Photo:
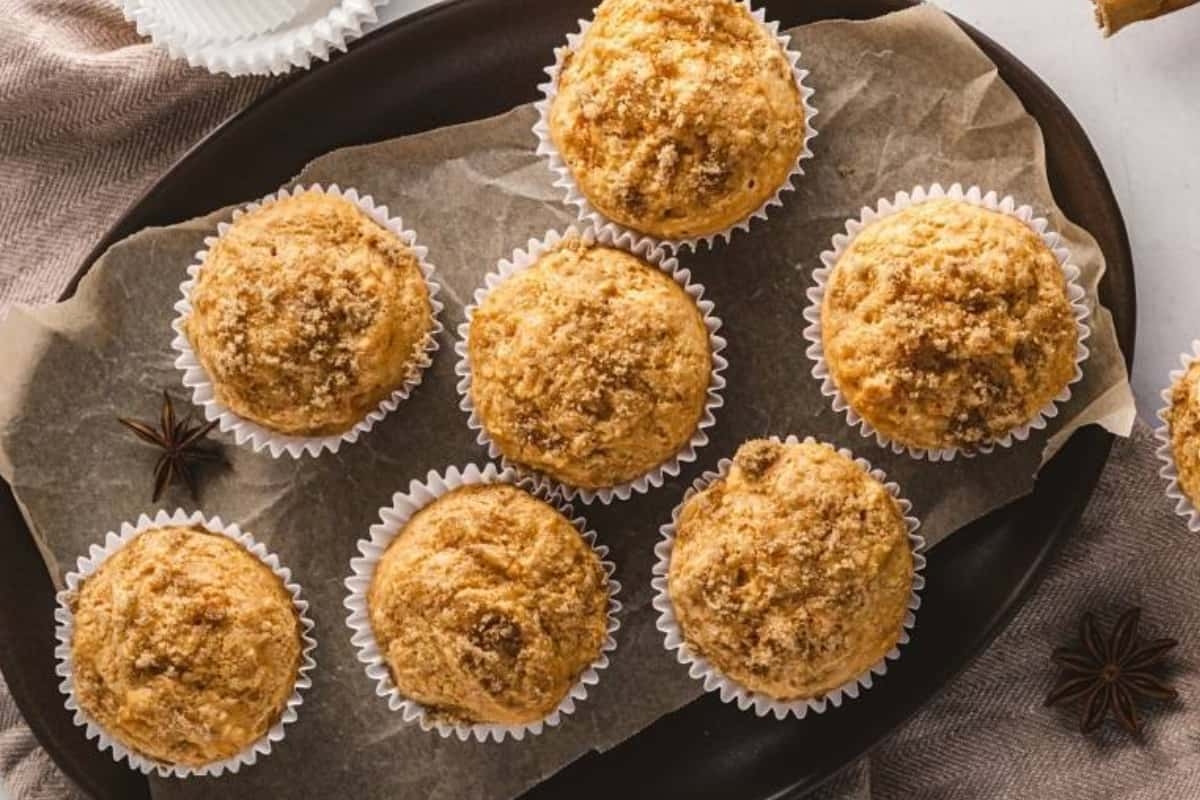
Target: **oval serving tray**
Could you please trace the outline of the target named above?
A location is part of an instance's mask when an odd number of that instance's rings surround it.
[[[1079,431],[1042,472],[1033,494],[976,522],[931,552],[919,634],[875,689],[836,713],[782,723],[762,721],[706,695],[608,753],[588,755],[528,793],[527,798],[594,797],[797,798],[862,754],[923,705],[993,639],[1013,613],[1060,540],[1074,528],[1107,459],[1113,437],[1094,427]],[[225,123],[195,147],[130,208],[89,255],[64,298],[105,248],[146,226],[177,222],[276,188],[314,157],[330,150],[485,117],[535,99],[547,55],[592,7],[595,0],[530,0],[515,7],[511,0],[451,0],[374,32],[328,64],[300,74]],[[39,740],[69,776],[94,797],[127,799],[150,796],[146,780],[96,749],[71,722],[58,691],[53,668],[53,587],[7,484],[0,482],[0,525],[5,532],[0,571],[0,665],[12,693]],[[1133,351],[1135,302],[1132,260],[1122,217],[1102,167],[1082,128],[1063,104],[1036,75],[991,40],[963,24],[1041,126],[1045,139],[1050,182],[1061,210],[1097,238],[1109,265],[1100,288],[1128,361]],[[827,18],[867,19],[916,4],[910,0],[768,0],[767,12],[787,27]]]

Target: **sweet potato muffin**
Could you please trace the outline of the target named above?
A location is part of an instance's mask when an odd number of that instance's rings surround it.
[[[578,238],[566,240],[492,290],[474,314],[469,329],[468,349],[472,375],[470,394],[483,426],[504,456],[574,487],[593,489],[615,485],[638,477],[678,452],[691,439],[703,414],[712,367],[710,342],[703,316],[695,301],[669,275],[624,250],[589,244]]]
[[[301,624],[290,593],[270,568],[230,538],[198,528],[164,527],[143,532],[107,559],[83,584],[72,601],[74,632],[71,641],[76,702],[114,739],[143,756],[173,765],[199,766],[234,756],[265,735],[282,714],[298,677],[302,653]]]
[[[829,277],[820,316],[825,358],[835,384],[850,406],[880,432],[903,445],[928,449],[960,448],[968,452],[993,442],[1031,420],[1068,385],[1074,376],[1078,333],[1062,269],[1042,238],[1018,219],[955,199],[937,199],[918,204],[866,225],[841,256]]]
[[[785,444],[775,440],[752,440],[739,447],[729,473],[689,499],[680,512],[668,576],[668,593],[687,646],[744,687],[782,701],[816,698],[855,679],[886,655],[899,640],[912,588],[914,570],[912,551],[900,506],[880,482],[828,445],[816,443]]]
[[[567,55],[549,114],[550,135],[583,194],[603,215],[630,228],[663,239],[683,239],[717,233],[750,216],[782,186],[804,148],[806,121],[801,95],[790,64],[777,40],[736,0],[604,0],[577,50]]]
[[[1193,362],[1172,387],[1170,406],[1167,413],[1172,455],[1175,463],[1180,487],[1194,506],[1200,507],[1200,359]]]
[[[464,486],[441,497],[415,514],[396,536],[377,565],[368,594],[368,614],[374,634],[398,690],[446,721],[516,725],[534,722],[552,713],[585,671],[599,656],[606,638],[608,595],[607,579],[598,557],[569,521],[552,506],[509,484]]]
[[[210,249],[189,296],[193,308],[186,322],[186,336],[214,386],[215,397],[237,415],[281,434],[305,436],[335,435],[351,429],[424,364],[424,349],[434,324],[428,290],[416,255],[408,245],[345,198],[308,191],[262,207],[238,218]]]

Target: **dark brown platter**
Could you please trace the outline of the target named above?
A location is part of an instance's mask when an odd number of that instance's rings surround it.
[[[1011,616],[1060,541],[1074,528],[1107,459],[1113,437],[1093,427],[1079,431],[1041,473],[1033,494],[974,523],[930,553],[919,634],[877,688],[835,714],[782,723],[759,720],[707,695],[612,751],[587,756],[532,791],[528,797],[710,797],[769,798],[798,797],[859,756],[917,710],[992,640]],[[533,99],[549,53],[592,7],[593,0],[450,0],[371,34],[330,63],[297,76],[221,126],[187,154],[126,212],[80,267],[76,282],[110,244],[147,226],[174,223],[275,189],[314,157],[340,146],[364,143],[488,116]],[[53,664],[53,587],[7,484],[0,483],[0,523],[5,537],[0,559],[0,665],[17,702],[36,735],[66,773],[91,795],[108,798],[148,797],[147,781],[87,742],[62,705]],[[1101,164],[1081,127],[1061,101],[1035,74],[983,34],[963,24],[1041,125],[1045,138],[1050,182],[1062,211],[1093,234],[1107,258],[1108,269],[1100,288],[1128,362],[1133,352],[1136,305],[1132,261],[1124,223]],[[826,18],[866,19],[913,5],[912,0],[767,1],[767,13],[787,27]]]

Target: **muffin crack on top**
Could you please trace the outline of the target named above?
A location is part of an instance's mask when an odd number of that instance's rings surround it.
[[[171,765],[202,766],[235,756],[265,735],[281,717],[296,686],[302,659],[302,625],[289,591],[268,566],[231,539],[198,527],[159,527],[142,532],[107,559],[79,588],[70,601],[73,618],[71,644],[73,692],[79,706],[116,740],[143,756]]]
[[[239,416],[282,434],[311,436],[341,434],[355,426],[424,364],[424,349],[435,324],[428,288],[415,251],[397,236],[372,219],[348,199],[311,190],[267,204],[237,218],[209,250],[188,298],[192,308],[185,324],[185,334],[211,380],[216,398]]]
[[[742,686],[781,702],[818,698],[863,675],[900,641],[914,582],[914,557],[902,509],[886,487],[851,460],[824,443],[752,440],[739,447],[727,474],[687,500],[679,513],[668,571],[667,592],[686,647]]]
[[[1035,231],[1011,216],[952,198],[924,201],[867,224],[846,248],[829,275],[820,312],[822,345],[831,378],[852,409],[883,435],[910,447],[935,450],[955,447],[970,452],[994,443],[1033,419],[1074,379],[1079,332],[1065,277],[1054,253]]]
[[[570,237],[540,255],[534,264],[496,285],[472,314],[466,347],[471,371],[470,397],[485,431],[506,458],[544,473],[572,487],[598,489],[633,480],[673,456],[690,441],[703,416],[713,368],[709,331],[696,301],[670,276],[630,252]]]
[[[549,134],[583,194],[602,215],[637,231],[668,240],[716,234],[751,215],[782,187],[803,150],[807,123],[801,94],[791,64],[777,40],[737,0],[604,0],[578,48],[565,56],[549,112]]]
[[[422,704],[431,718],[452,723],[518,725],[534,723],[551,714],[600,655],[607,639],[608,579],[599,557],[571,522],[555,508],[518,487],[505,484],[463,486],[443,495],[414,514],[397,534],[375,567],[366,599],[369,623],[399,693]]]

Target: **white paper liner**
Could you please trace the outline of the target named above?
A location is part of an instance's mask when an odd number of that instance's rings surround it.
[[[228,42],[269,32],[291,21],[308,5],[308,0],[202,0],[122,0],[122,5],[126,16],[147,27],[156,27],[169,32],[179,40],[197,44],[208,42]]]
[[[802,314],[809,324],[802,333],[809,344],[805,354],[814,362],[812,376],[822,381],[822,394],[830,398],[835,412],[845,412],[850,427],[858,426],[863,438],[874,438],[879,446],[891,448],[894,453],[906,452],[914,458],[934,461],[950,461],[958,455],[969,458],[978,453],[991,453],[997,445],[1010,448],[1015,441],[1025,441],[1033,430],[1045,429],[1048,420],[1057,416],[1058,406],[1071,398],[1071,386],[1082,378],[1082,364],[1090,353],[1084,342],[1091,333],[1087,320],[1090,314],[1084,290],[1079,284],[1080,271],[1070,260],[1070,254],[1057,233],[1049,229],[1047,219],[1035,216],[1031,205],[1018,205],[1012,196],[1000,198],[994,190],[984,193],[977,185],[964,190],[958,182],[946,190],[938,182],[927,188],[918,186],[911,192],[898,192],[893,199],[881,198],[875,208],[863,207],[860,218],[848,220],[845,225],[846,232],[833,236],[833,249],[820,253],[823,266],[812,271],[815,285],[806,292],[810,302]],[[1033,418],[996,440],[969,450],[958,448],[926,449],[904,445],[878,431],[852,408],[835,384],[825,359],[821,327],[821,309],[828,279],[838,261],[861,230],[871,223],[922,202],[942,198],[955,199],[1007,215],[1019,220],[1038,234],[1057,259],[1067,284],[1067,295],[1076,321],[1077,337],[1074,374],[1062,391],[1038,411]]]
[[[335,184],[325,188],[316,183],[307,188],[300,186],[275,192],[234,212],[231,221],[218,223],[217,235],[205,238],[205,249],[196,254],[195,263],[188,268],[188,279],[179,286],[183,297],[174,307],[179,314],[171,324],[176,334],[170,345],[178,354],[174,365],[183,372],[183,385],[192,390],[192,402],[202,407],[206,420],[219,420],[219,430],[232,433],[238,445],[248,444],[257,452],[266,449],[276,459],[286,452],[296,459],[306,453],[315,457],[325,450],[335,454],[343,443],[353,443],[391,412],[419,386],[435,352],[439,349],[438,336],[445,330],[439,318],[444,306],[437,298],[441,286],[433,279],[434,267],[426,260],[427,248],[417,245],[415,232],[405,229],[401,218],[389,216],[387,206],[376,205],[370,195],[360,196],[354,188],[342,190]],[[373,220],[386,228],[407,244],[416,256],[427,286],[433,321],[423,352],[405,383],[347,432],[336,435],[309,437],[280,434],[239,416],[216,399],[211,379],[196,356],[184,331],[184,324],[191,311],[190,294],[209,251],[219,239],[242,215],[281,200],[308,192],[315,192],[344,198],[354,203]]]
[[[1169,422],[1169,415],[1172,405],[1172,392],[1177,382],[1183,378],[1192,364],[1200,355],[1200,340],[1193,340],[1190,353],[1180,354],[1181,369],[1170,371],[1167,385],[1161,393],[1164,404],[1157,414],[1162,423],[1153,433],[1160,444],[1155,453],[1163,464],[1158,473],[1167,481],[1166,496],[1173,501],[1175,514],[1185,519],[1189,530],[1193,532],[1200,532],[1200,513],[1180,485],[1177,467],[1174,457]]]
[[[290,569],[281,565],[279,558],[237,525],[224,523],[220,517],[206,518],[198,511],[190,514],[179,508],[172,515],[161,509],[153,518],[143,513],[135,523],[123,522],[118,532],[109,531],[102,543],[91,545],[87,555],[78,558],[75,570],[65,576],[66,589],[58,593],[55,613],[57,646],[54,652],[57,660],[56,673],[63,679],[58,686],[66,698],[65,707],[72,712],[74,724],[84,728],[87,739],[96,739],[100,751],[110,750],[114,761],[127,760],[130,767],[148,775],[154,771],[161,777],[219,776],[226,772],[237,773],[241,767],[255,764],[258,758],[270,754],[273,745],[285,737],[285,726],[295,721],[303,700],[302,693],[311,687],[312,681],[308,673],[316,666],[312,654],[317,644],[312,634],[314,623],[308,615],[309,603],[302,598],[300,585],[293,581]],[[133,751],[109,735],[101,725],[79,706],[74,694],[72,653],[73,617],[70,601],[86,579],[97,571],[105,561],[144,531],[167,526],[199,526],[235,541],[271,569],[291,595],[294,608],[301,624],[302,655],[294,689],[281,715],[262,737],[233,757],[196,767],[165,763]]]
[[[804,174],[803,161],[814,156],[809,144],[818,133],[811,122],[819,111],[810,103],[815,91],[804,83],[810,72],[800,67],[800,52],[791,48],[791,35],[779,34],[779,21],[766,21],[764,9],[753,10],[750,0],[738,0],[779,44],[790,63],[805,115],[805,131],[802,149],[788,175],[773,195],[747,217],[720,231],[710,234],[681,239],[659,239],[623,226],[605,216],[591,204],[581,190],[551,137],[549,122],[550,109],[557,94],[558,79],[566,56],[578,48],[591,24],[591,20],[579,20],[579,32],[567,34],[567,44],[554,49],[555,62],[544,70],[550,79],[538,86],[544,97],[534,105],[540,115],[532,130],[538,139],[537,154],[548,157],[549,167],[557,176],[554,185],[565,191],[567,203],[576,207],[579,220],[597,227],[611,225],[623,232],[627,231],[637,238],[644,237],[677,251],[683,247],[696,250],[701,242],[711,249],[717,239],[728,243],[735,230],[747,231],[753,219],[766,219],[770,208],[782,205],[782,193],[795,190],[794,182]]]
[[[925,580],[922,572],[926,565],[924,554],[925,540],[916,532],[920,524],[910,513],[912,504],[902,496],[898,484],[888,481],[886,474],[844,448],[839,448],[837,452],[850,459],[884,486],[897,502],[903,515],[913,553],[913,574],[911,594],[897,644],[886,655],[855,679],[817,698],[783,701],[749,689],[723,674],[719,668],[689,648],[679,625],[669,596],[668,577],[679,515],[686,502],[715,481],[728,475],[732,461],[726,458],[720,460],[716,471],[707,471],[695,481],[672,512],[671,521],[660,528],[661,539],[655,546],[656,563],[653,568],[652,586],[655,590],[652,605],[660,612],[655,626],[664,634],[664,646],[675,653],[678,661],[687,666],[690,677],[702,681],[705,691],[717,692],[724,703],[735,703],[743,712],[752,706],[756,715],[762,717],[772,714],[780,721],[790,715],[803,719],[809,712],[824,713],[829,705],[838,708],[846,698],[857,699],[861,692],[872,687],[875,678],[887,674],[887,661],[900,658],[900,647],[910,641],[910,631],[915,627],[915,614],[921,603],[919,592],[925,587]],[[790,434],[783,442],[796,445],[801,440]],[[805,437],[804,442],[814,442],[813,437]],[[771,441],[780,442],[779,437],[771,437]]]
[[[284,74],[295,68],[307,69],[314,60],[327,60],[333,52],[345,50],[349,42],[361,35],[365,26],[378,21],[377,10],[389,0],[308,0],[291,20],[278,28],[253,36],[227,41],[202,38],[180,33],[157,18],[141,12],[145,0],[125,0],[125,18],[136,25],[139,34],[150,38],[155,44],[165,48],[171,57],[185,59],[190,66],[203,68],[213,73],[224,73],[234,76],[253,74]]]
[[[705,287],[691,281],[691,271],[679,268],[678,261],[652,239],[609,225],[598,229],[591,227],[581,231],[572,225],[563,233],[549,231],[541,241],[530,239],[525,248],[515,250],[510,259],[500,260],[496,269],[485,277],[484,286],[474,291],[474,302],[465,308],[465,322],[460,325],[455,350],[459,358],[454,369],[460,380],[457,386],[461,407],[468,415],[468,427],[477,433],[477,442],[487,447],[490,459],[500,459],[504,466],[554,484],[567,500],[579,499],[587,505],[597,500],[607,505],[615,499],[626,500],[635,492],[644,493],[663,484],[666,476],[678,476],[682,464],[694,461],[698,450],[709,442],[707,430],[715,424],[715,411],[723,406],[722,392],[726,384],[722,374],[729,362],[721,355],[727,341],[717,334],[722,325],[721,319],[713,314],[714,303],[703,298]],[[532,266],[540,256],[563,241],[577,236],[585,242],[626,250],[667,273],[696,302],[708,331],[712,365],[704,410],[691,439],[672,456],[637,478],[609,487],[590,489],[570,486],[550,476],[508,459],[487,433],[472,401],[470,391],[472,379],[468,348],[469,330],[474,313],[491,291],[512,275]]]
[[[352,575],[344,581],[349,594],[343,603],[350,613],[347,619],[359,661],[366,665],[366,674],[376,685],[376,695],[386,698],[390,710],[400,712],[404,722],[418,724],[423,731],[435,731],[443,738],[456,737],[461,741],[504,741],[508,736],[520,742],[527,735],[540,735],[545,728],[558,726],[588,694],[588,688],[599,681],[599,671],[609,666],[609,654],[617,645],[614,635],[621,625],[617,615],[623,606],[615,599],[622,586],[614,579],[615,565],[606,559],[608,547],[597,544],[596,532],[588,529],[584,518],[575,516],[573,508],[558,498],[548,484],[521,477],[513,470],[486,463],[482,469],[474,463],[461,469],[451,466],[443,474],[431,470],[424,481],[411,481],[407,492],[394,493],[391,505],[380,509],[381,522],[370,527],[369,538],[357,541],[357,548],[362,555],[350,560]],[[597,658],[583,673],[555,710],[541,720],[520,725],[451,723],[428,713],[423,705],[402,695],[392,680],[384,655],[380,652],[369,618],[367,598],[376,566],[391,542],[415,513],[445,494],[464,486],[495,483],[513,484],[555,508],[566,517],[596,554],[608,579],[607,635]]]

